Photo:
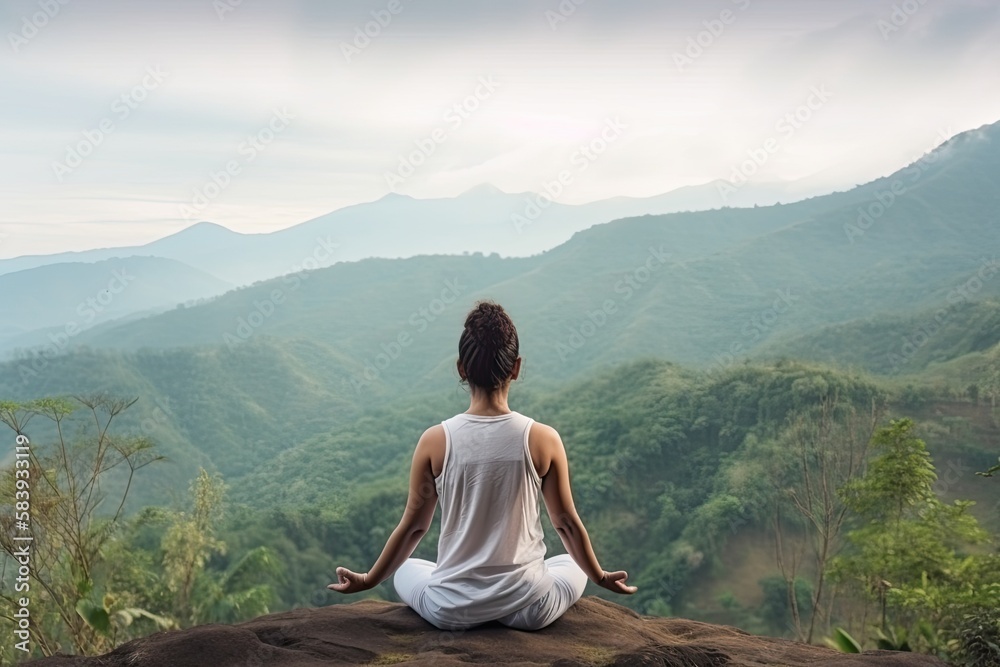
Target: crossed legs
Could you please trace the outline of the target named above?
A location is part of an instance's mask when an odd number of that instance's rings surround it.
[[[555,581],[550,593],[524,608],[497,620],[501,623],[515,629],[524,630],[536,630],[546,627],[561,616],[582,597],[588,579],[586,575],[569,555],[563,554],[545,560],[549,574]],[[439,628],[450,630],[461,629],[449,627],[442,628],[437,619],[431,618],[421,603],[423,592],[437,564],[423,559],[409,558],[399,567],[393,577],[394,587],[401,600],[429,622]]]

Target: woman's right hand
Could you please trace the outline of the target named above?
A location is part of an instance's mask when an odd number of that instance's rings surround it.
[[[344,567],[337,567],[336,572],[338,579],[338,583],[328,585],[327,588],[334,591],[346,594],[350,594],[367,590],[371,588],[368,584],[368,577],[367,573],[356,573]]]
[[[627,572],[623,571],[610,572],[604,571],[603,575],[601,580],[597,582],[600,586],[616,593],[629,595],[634,594],[637,590],[637,586],[630,586],[625,583],[628,576]]]

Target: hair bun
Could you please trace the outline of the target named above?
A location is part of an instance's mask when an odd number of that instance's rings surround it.
[[[466,320],[466,327],[479,341],[487,341],[498,340],[505,331],[512,324],[503,308],[497,304],[490,302],[480,302]]]
[[[491,301],[480,301],[469,313],[465,322],[465,329],[460,340],[459,349],[460,359],[465,370],[466,377],[471,384],[484,389],[493,390],[498,388],[506,382],[512,373],[514,364],[518,356],[518,337],[513,323],[503,307]]]

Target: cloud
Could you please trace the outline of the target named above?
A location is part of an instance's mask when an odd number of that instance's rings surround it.
[[[341,46],[388,8],[389,0],[260,2],[227,0],[233,9],[220,18],[211,0],[129,1],[70,2],[19,51],[0,56],[0,87],[17,103],[0,106],[0,196],[5,201],[0,226],[31,222],[0,248],[0,255],[78,249],[79,244],[120,245],[124,220],[162,224],[207,176],[230,160],[245,137],[259,130],[277,107],[289,109],[297,119],[205,212],[206,217],[235,229],[279,228],[347,204],[376,199],[388,191],[383,174],[421,139],[442,126],[448,137],[400,191],[418,197],[453,196],[485,181],[509,191],[537,190],[609,116],[627,118],[630,132],[580,179],[566,202],[651,194],[723,177],[774,131],[776,122],[803,102],[811,86],[828,85],[835,97],[789,139],[755,178],[766,182],[825,174],[833,189],[886,173],[927,149],[941,126],[957,132],[1000,119],[1000,93],[993,68],[1000,59],[1000,16],[995,2],[928,3],[886,41],[875,23],[892,12],[893,1],[716,0],[710,3],[553,0],[480,1],[399,0],[401,9],[349,63]],[[161,66],[170,76],[61,184],[53,176],[52,163],[109,115],[114,101],[138,84],[147,66]],[[444,120],[449,109],[469,96],[482,76],[495,76],[499,88],[455,129]],[[13,0],[0,10],[6,35],[39,9],[35,1]],[[88,221],[89,237],[43,233],[46,225],[68,225],[74,220],[116,222],[105,230]],[[707,44],[691,66],[680,72],[672,57],[698,39]],[[724,10],[735,16],[720,35],[711,34]],[[553,24],[546,11],[565,18]]]

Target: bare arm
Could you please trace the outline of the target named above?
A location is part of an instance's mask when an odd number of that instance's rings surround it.
[[[337,568],[338,583],[329,585],[329,589],[344,593],[353,593],[373,588],[388,578],[412,553],[430,527],[438,499],[433,472],[432,460],[435,450],[444,449],[444,435],[441,425],[427,429],[420,439],[415,450],[411,466],[408,500],[401,520],[390,536],[377,561],[367,573],[359,574],[342,567]]]
[[[542,471],[542,494],[552,523],[567,551],[593,582],[615,592],[629,594],[636,592],[636,586],[626,586],[627,573],[623,571],[607,572],[603,570],[594,552],[587,530],[578,514],[573,501],[566,452],[559,434],[553,428],[535,423],[529,436],[536,444]]]

